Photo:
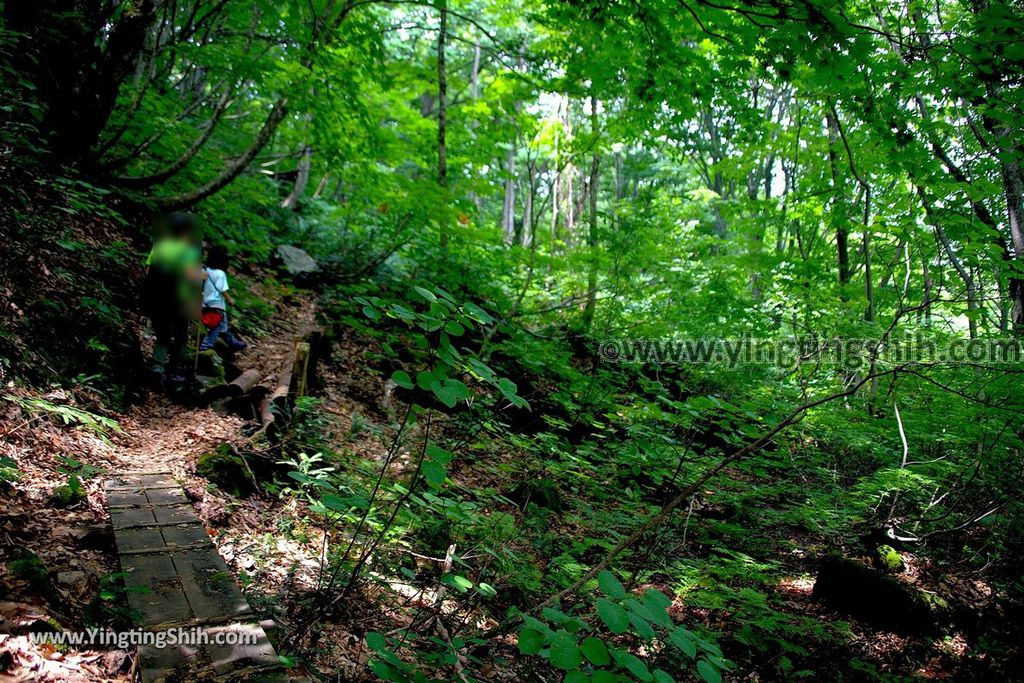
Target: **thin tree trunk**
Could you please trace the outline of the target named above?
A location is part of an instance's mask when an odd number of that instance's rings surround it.
[[[442,205],[439,220],[440,246],[446,252],[448,244],[448,205],[447,192],[448,188],[446,146],[447,110],[447,91],[445,46],[447,39],[447,0],[439,0],[440,14],[440,24],[437,47],[438,91],[439,107],[438,112],[438,182],[442,198]]]
[[[296,179],[291,192],[281,203],[281,207],[286,209],[297,210],[298,203],[304,192],[310,176],[312,151],[310,145],[305,145],[301,153],[300,159],[298,163]]]
[[[506,176],[502,218],[502,234],[503,244],[509,248],[514,242],[515,233],[514,216],[515,188],[515,142],[513,141],[508,149],[506,160]]]
[[[530,247],[534,241],[534,219],[533,215],[535,200],[535,184],[534,163],[527,164],[526,183],[526,190],[524,196],[525,203],[523,215],[523,222],[521,238],[521,244],[525,247]]]
[[[954,250],[942,226],[940,218],[935,214],[934,208],[920,185],[916,185],[916,191],[925,209],[926,216],[929,220],[942,247],[954,268],[965,284],[967,294],[969,335],[972,340],[977,336],[977,327],[976,316],[971,313],[977,309],[976,283],[973,276],[964,265]]]
[[[584,329],[589,329],[592,323],[596,306],[597,286],[597,253],[598,235],[597,206],[597,187],[599,176],[599,170],[600,156],[597,150],[596,141],[598,133],[598,111],[597,98],[591,95],[591,132],[594,137],[595,150],[592,157],[589,185],[589,217],[588,245],[591,261],[588,273],[588,284],[587,299],[583,314],[583,323]]]
[[[471,71],[471,95],[474,100],[478,100],[480,95],[479,82],[479,71],[481,51],[480,45],[478,43],[474,45],[474,56]]]
[[[828,128],[829,142],[828,154],[832,181],[833,196],[832,200],[833,212],[833,221],[836,234],[837,256],[839,281],[842,286],[848,284],[851,277],[848,241],[847,213],[844,193],[838,175],[838,166],[836,146],[839,134],[838,129],[838,122],[830,110],[826,115]]]

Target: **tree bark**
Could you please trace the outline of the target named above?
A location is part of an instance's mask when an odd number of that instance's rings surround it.
[[[513,141],[507,153],[506,162],[506,176],[502,216],[502,234],[503,244],[509,248],[514,242],[515,233],[514,216],[515,188],[515,142]]]
[[[304,145],[298,164],[296,178],[291,193],[281,202],[281,207],[295,211],[307,185],[310,176],[311,166],[312,148],[308,145]]]
[[[836,235],[838,274],[840,285],[847,285],[851,278],[848,239],[847,214],[845,198],[845,192],[840,185],[836,147],[838,139],[838,122],[830,110],[826,115],[829,139],[828,155],[829,159],[833,191],[832,206],[833,222]]]
[[[447,0],[439,0],[440,18],[440,23],[437,46],[438,94],[438,140],[437,144],[438,166],[438,183],[440,190],[442,203],[439,218],[439,232],[440,246],[442,250],[447,250],[448,244],[448,205],[447,192],[448,188],[447,171],[446,138],[447,130],[447,91],[445,46],[447,39]]]
[[[595,150],[592,156],[589,183],[589,216],[588,245],[591,261],[588,273],[588,284],[587,299],[583,314],[583,325],[585,330],[591,327],[596,307],[598,266],[597,252],[598,236],[597,203],[600,156],[597,150],[598,122],[598,111],[597,98],[591,95],[591,132],[594,138]]]

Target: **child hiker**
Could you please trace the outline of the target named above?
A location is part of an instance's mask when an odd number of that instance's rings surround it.
[[[232,351],[239,351],[247,347],[246,343],[233,334],[229,327],[226,313],[227,303],[235,304],[227,292],[229,287],[226,273],[229,261],[227,251],[223,247],[215,246],[209,250],[205,270],[205,279],[203,289],[203,304],[202,321],[209,331],[200,344],[199,351],[211,350],[219,338],[223,338],[225,342]]]

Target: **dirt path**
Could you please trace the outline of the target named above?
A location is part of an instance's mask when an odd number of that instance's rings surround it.
[[[212,408],[191,408],[177,404],[162,396],[150,395],[144,403],[134,407],[119,420],[124,433],[113,437],[114,450],[109,454],[113,472],[144,472],[169,471],[182,481],[193,480],[196,458],[225,442],[236,443],[244,439],[242,428],[246,420],[241,416],[219,412]],[[313,325],[315,305],[307,296],[287,307],[283,306],[264,326],[270,334],[264,338],[251,341],[250,346],[236,357],[236,364],[243,369],[258,369],[261,384],[273,385],[284,360],[293,347],[296,336]]]

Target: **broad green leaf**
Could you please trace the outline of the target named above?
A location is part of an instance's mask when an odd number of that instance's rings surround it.
[[[626,591],[624,587],[614,574],[607,570],[602,570],[597,577],[599,586],[603,593],[610,598],[619,599],[625,597]]]
[[[597,607],[598,615],[612,633],[617,634],[624,633],[629,627],[629,616],[626,610],[619,605],[601,597],[597,602]]]
[[[437,297],[431,292],[419,286],[414,286],[414,290],[424,299],[428,302],[433,303],[437,301]]]
[[[438,462],[431,460],[427,460],[423,462],[422,468],[423,476],[429,485],[436,488],[443,484],[447,475],[444,465]]]
[[[691,659],[696,658],[697,650],[697,645],[688,632],[682,628],[675,628],[669,632],[669,637],[672,643]]]
[[[398,370],[392,373],[391,379],[399,386],[406,389],[413,389],[414,384],[410,376],[406,371]]]
[[[628,670],[633,676],[642,681],[651,681],[653,677],[646,664],[642,660],[631,653],[620,649],[614,649],[612,653],[618,665]]]
[[[582,661],[582,656],[574,638],[565,632],[556,632],[550,641],[549,660],[552,666],[564,670],[570,670],[578,668]]]
[[[530,628],[524,628],[519,632],[518,639],[518,647],[521,654],[530,655],[539,653],[544,646],[547,639],[544,634]]]
[[[721,683],[722,679],[720,670],[707,659],[700,659],[697,664],[697,670],[702,679],[707,683]]]
[[[386,637],[379,633],[375,632],[368,632],[365,639],[367,645],[371,650],[378,651],[385,650],[388,646]]]
[[[606,646],[603,640],[595,637],[586,637],[581,646],[581,650],[589,662],[596,666],[607,666],[610,662],[610,657]]]

